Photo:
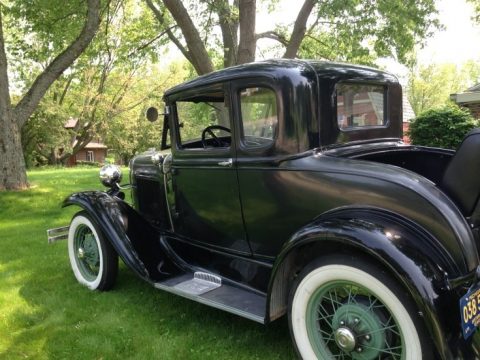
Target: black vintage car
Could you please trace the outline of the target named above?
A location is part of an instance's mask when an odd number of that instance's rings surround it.
[[[402,142],[402,90],[395,76],[368,67],[313,61],[276,61],[249,64],[214,72],[172,88],[164,94],[165,108],[161,149],[137,156],[130,162],[133,208],[124,201],[119,171],[110,165],[100,171],[102,182],[111,188],[107,191],[74,193],[62,204],[82,207],[68,227],[48,231],[51,241],[67,238],[70,261],[77,280],[92,290],[108,290],[114,285],[119,257],[140,277],[161,289],[265,324],[288,315],[293,341],[303,359],[368,359],[475,358],[480,348],[480,336],[476,329],[480,321],[479,259],[480,189],[480,130],[469,133],[457,151],[408,145]],[[154,121],[159,112],[149,108],[148,117]]]

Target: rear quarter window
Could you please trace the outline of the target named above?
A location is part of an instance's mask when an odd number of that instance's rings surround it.
[[[341,83],[336,86],[337,120],[339,129],[344,130],[367,127],[376,127],[386,125],[386,86],[367,84]]]

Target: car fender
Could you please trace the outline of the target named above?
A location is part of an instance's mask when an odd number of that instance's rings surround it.
[[[162,244],[162,238],[160,232],[155,229],[128,204],[119,198],[100,191],[89,191],[72,194],[64,200],[62,207],[77,205],[84,209],[90,215],[121,258],[136,274],[145,280],[152,282],[173,271],[175,267],[164,255],[166,251]]]
[[[365,256],[381,265],[395,278],[399,281],[415,302],[439,353],[442,358],[450,358],[446,337],[454,331],[448,328],[449,324],[442,323],[438,315],[455,304],[454,310],[458,308],[457,297],[444,295],[452,291],[447,276],[448,271],[456,272],[457,268],[451,258],[428,233],[406,219],[382,209],[352,208],[334,210],[320,216],[294,234],[285,245],[275,261],[269,286],[267,304],[267,318],[273,320],[285,312],[292,275],[292,269],[298,273],[299,269],[294,263],[295,252],[299,253],[304,249],[301,262],[309,262],[317,256],[326,256],[330,253],[338,253],[350,256]],[[449,323],[457,326],[459,332],[459,315],[454,311],[450,311]]]

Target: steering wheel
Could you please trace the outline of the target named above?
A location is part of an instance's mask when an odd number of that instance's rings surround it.
[[[202,132],[201,141],[204,148],[207,148],[206,136],[207,132],[212,138],[212,139],[214,146],[219,147],[223,147],[228,145],[229,144],[223,142],[217,137],[213,131],[214,130],[222,130],[226,132],[231,133],[230,129],[220,125],[210,125],[212,126],[207,126]]]

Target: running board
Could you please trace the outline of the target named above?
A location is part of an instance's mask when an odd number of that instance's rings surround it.
[[[218,309],[235,314],[260,323],[265,324],[266,302],[266,297],[245,289],[226,284],[222,284],[221,278],[215,275],[202,272],[197,272],[193,273],[185,274],[163,281],[153,285],[157,288]]]

